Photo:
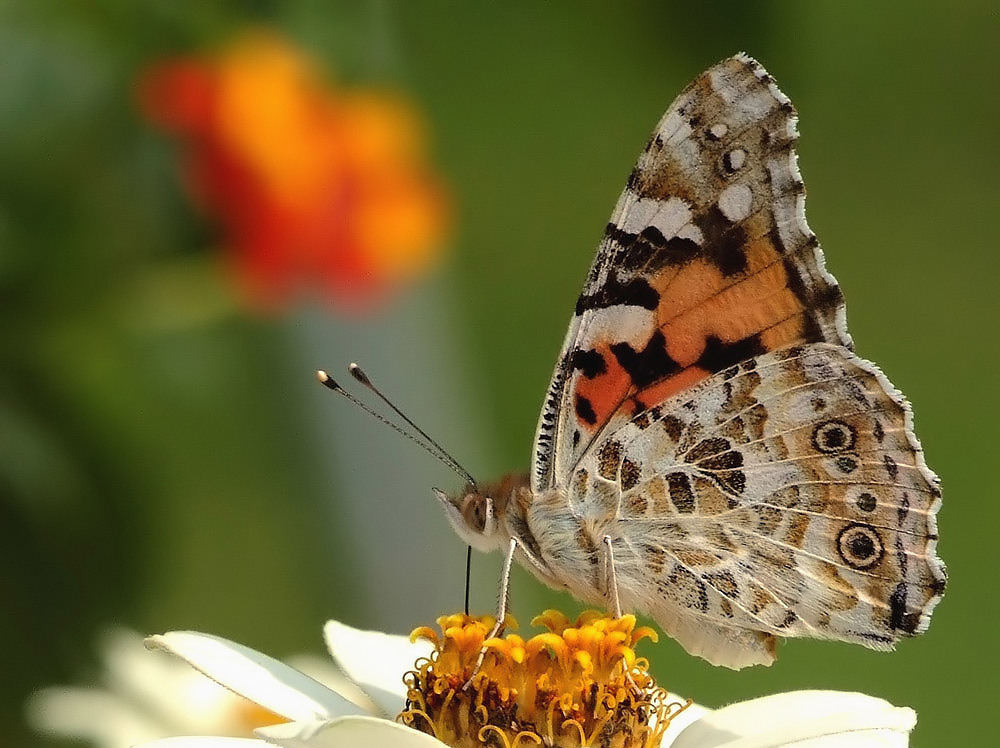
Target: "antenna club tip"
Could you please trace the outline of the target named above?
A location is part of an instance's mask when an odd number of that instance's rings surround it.
[[[348,367],[348,371],[353,378],[365,385],[371,387],[371,381],[361,368],[357,363],[351,362]]]
[[[334,380],[323,370],[316,370],[316,377],[318,382],[330,389],[338,392],[341,389],[335,380]]]

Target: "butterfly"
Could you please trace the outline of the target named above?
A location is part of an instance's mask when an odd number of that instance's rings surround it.
[[[761,64],[742,54],[720,62],[696,78],[668,108],[631,172],[580,295],[540,413],[530,473],[439,498],[459,536],[480,550],[506,549],[505,579],[514,558],[542,581],[590,603],[607,603],[647,614],[690,653],[731,669],[774,662],[778,637],[810,637],[854,642],[881,651],[926,629],[946,584],[946,569],[936,553],[940,482],[925,463],[907,402],[876,365],[855,355],[847,329],[843,296],[804,217],[804,186],[796,163],[797,114]]]

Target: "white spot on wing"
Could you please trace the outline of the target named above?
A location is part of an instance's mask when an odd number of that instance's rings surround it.
[[[746,161],[747,152],[742,149],[734,149],[728,153],[728,158],[729,166],[732,171],[736,171],[742,168]]]
[[[692,241],[699,246],[703,245],[704,237],[700,228],[694,224],[687,224],[677,232],[677,237],[683,239],[687,239]]]
[[[711,126],[710,131],[713,136],[718,139],[725,137],[729,130],[728,125],[724,123],[718,123]]]
[[[690,207],[684,200],[674,197],[664,200],[653,198],[640,197],[630,204],[619,228],[630,234],[638,234],[648,226],[655,226],[666,239],[677,236],[679,231],[685,226],[690,223],[692,215]]]
[[[664,144],[673,143],[688,138],[692,133],[692,129],[688,121],[683,117],[674,109],[669,109],[666,113],[657,127],[655,133],[663,140]]]
[[[627,342],[635,346],[642,346],[650,337],[656,328],[654,312],[637,306],[618,305],[588,312],[589,316],[586,320],[588,338],[599,340],[613,340],[617,342]]]
[[[741,221],[750,215],[753,202],[753,192],[747,184],[736,184],[728,187],[720,194],[718,202],[719,209],[728,220],[732,222]]]

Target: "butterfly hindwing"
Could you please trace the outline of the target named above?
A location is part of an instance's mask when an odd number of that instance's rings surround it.
[[[569,505],[585,517],[591,497],[610,494],[619,498],[613,517],[601,530],[614,537],[617,576],[623,603],[651,614],[671,635],[708,660],[733,667],[774,659],[769,636],[807,636],[852,641],[876,649],[889,649],[899,638],[923,632],[945,585],[945,569],[936,555],[936,513],[941,499],[936,477],[927,467],[913,434],[909,407],[879,370],[841,346],[809,344],[769,353],[712,376],[671,401],[644,411],[623,427],[607,435],[580,464],[570,482]]]

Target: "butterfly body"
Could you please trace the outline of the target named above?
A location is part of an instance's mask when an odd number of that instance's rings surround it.
[[[774,661],[776,636],[805,636],[856,642],[875,649],[890,649],[899,638],[923,632],[945,585],[945,568],[936,553],[939,482],[924,462],[908,404],[875,365],[853,354],[841,293],[804,218],[804,188],[795,162],[796,117],[790,103],[756,61],[739,54],[701,74],[668,109],[632,172],[608,226],[579,299],[541,411],[531,473],[442,501],[457,531],[483,551],[513,544],[518,560],[541,579],[592,603],[607,603],[616,592],[623,608],[649,614],[690,652],[731,668]]]

